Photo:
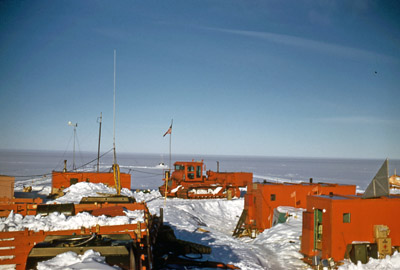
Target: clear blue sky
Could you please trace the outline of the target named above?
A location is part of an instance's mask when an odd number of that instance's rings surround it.
[[[168,153],[169,137],[162,137],[173,118],[172,153],[317,157],[400,158],[400,5],[398,1],[334,1],[309,0],[277,1],[199,0],[147,1],[0,1],[0,149],[72,150],[73,128],[67,125],[68,121],[77,122],[80,150],[97,151],[98,130],[97,117],[103,112],[102,150],[112,148],[113,119],[113,50],[117,51],[117,88],[116,130],[117,152]]]

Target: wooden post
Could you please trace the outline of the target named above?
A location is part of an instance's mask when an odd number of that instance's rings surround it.
[[[166,206],[167,195],[167,191],[169,178],[169,172],[171,171],[166,171],[165,174],[165,195],[164,206]]]

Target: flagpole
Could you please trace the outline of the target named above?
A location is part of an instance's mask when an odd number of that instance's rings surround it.
[[[168,173],[165,174],[165,192],[164,190],[165,196],[164,205],[166,205],[166,202],[168,190],[168,183],[171,173],[171,153],[171,149],[172,135],[172,131],[173,119],[171,119],[171,124],[169,128],[166,133],[165,133],[163,137],[168,134],[170,135],[169,146],[169,160]]]
[[[169,150],[169,170],[171,173],[171,155],[172,157],[171,152],[171,147],[172,135],[172,131],[173,119],[171,119],[171,131],[169,135],[170,135]]]

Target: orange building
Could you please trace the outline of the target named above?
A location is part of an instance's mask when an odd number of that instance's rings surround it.
[[[303,223],[302,232],[301,253],[307,258],[311,258],[317,256],[321,259],[333,258],[334,261],[339,261],[349,257],[349,252],[356,247],[353,246],[362,243],[377,243],[380,241],[379,233],[374,226],[381,225],[389,228],[388,237],[384,237],[382,240],[389,244],[378,245],[378,250],[382,249],[391,249],[391,246],[400,247],[400,196],[396,196],[392,195],[375,198],[364,198],[360,196],[350,196],[334,195],[332,196],[322,195],[320,196],[308,196],[307,201],[307,211],[303,213]],[[371,245],[367,245],[365,252],[372,249]],[[391,253],[386,250],[387,254]]]
[[[0,197],[13,198],[14,196],[14,187],[15,177],[0,175]]]
[[[356,186],[352,185],[344,185],[325,183],[279,183],[266,182],[262,183],[255,183],[248,185],[245,197],[245,204],[242,216],[239,221],[234,233],[235,236],[246,234],[250,235],[254,238],[257,234],[273,226],[274,209],[280,206],[289,206],[299,208],[306,208],[307,204],[306,200],[308,195],[332,194],[355,194],[356,190]]]
[[[115,186],[114,177],[113,172],[68,172],[52,171],[52,189],[53,191],[57,189],[63,189],[68,187],[79,182],[103,183],[111,186]],[[120,173],[120,177],[121,187],[131,189],[131,175],[126,173]]]

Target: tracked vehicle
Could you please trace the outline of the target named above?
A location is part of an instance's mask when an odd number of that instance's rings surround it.
[[[223,198],[240,197],[240,187],[245,187],[252,182],[253,174],[246,172],[219,172],[219,170],[216,172],[209,170],[204,176],[205,166],[203,161],[196,161],[192,160],[191,162],[185,162],[179,161],[174,164],[174,170],[171,175],[168,170],[166,171],[164,180],[165,184],[159,187],[160,192],[163,196],[170,197],[175,197],[187,199]]]

